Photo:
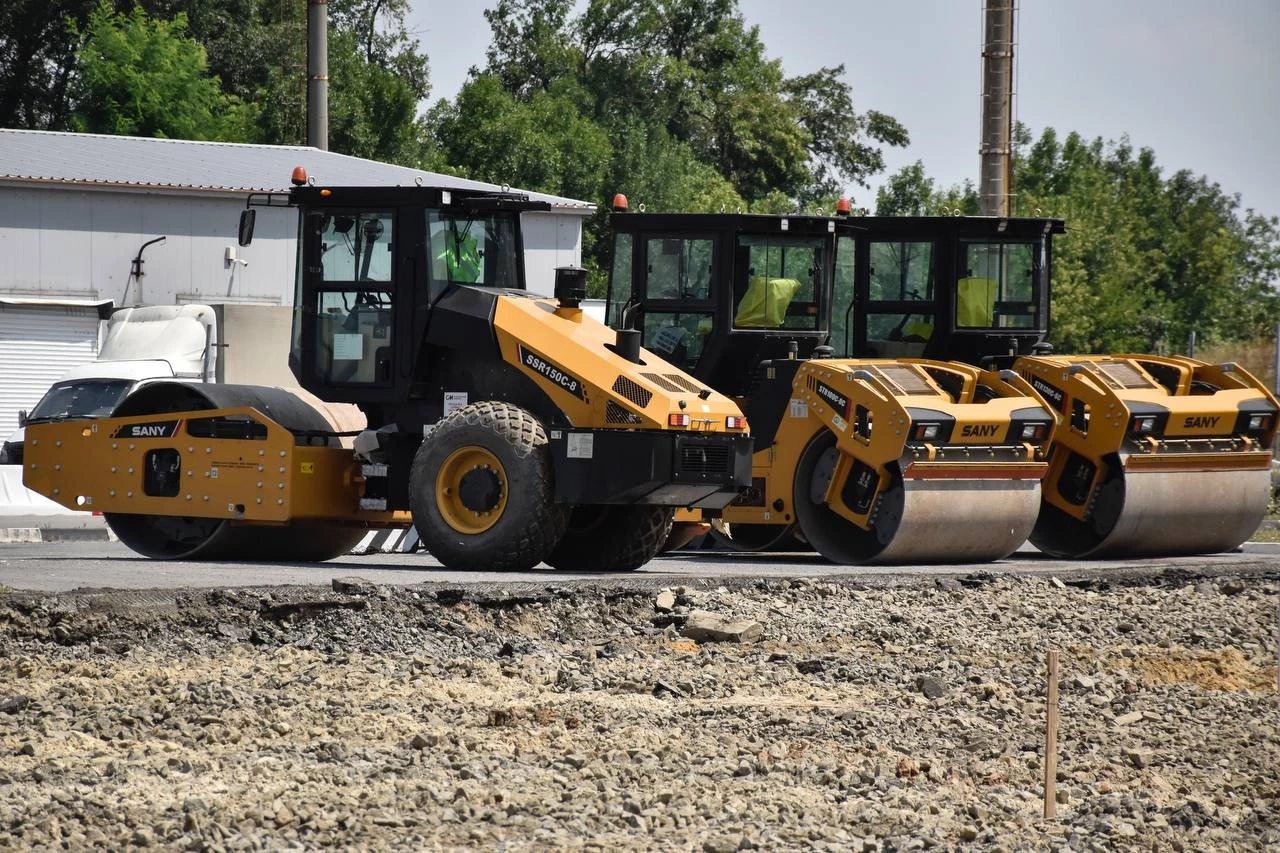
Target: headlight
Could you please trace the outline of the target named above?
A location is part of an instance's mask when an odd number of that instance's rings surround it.
[[[915,440],[929,441],[937,438],[939,431],[939,424],[935,423],[918,423],[913,426],[912,437]]]
[[[1022,426],[1021,435],[1021,439],[1025,441],[1039,441],[1044,438],[1047,432],[1047,425],[1043,423],[1027,423]]]
[[[1253,415],[1249,418],[1248,427],[1248,431],[1265,431],[1270,428],[1271,420],[1271,415],[1260,414],[1258,415]]]
[[[1156,423],[1156,418],[1153,416],[1139,416],[1132,419],[1130,433],[1143,434],[1151,432],[1154,428]]]

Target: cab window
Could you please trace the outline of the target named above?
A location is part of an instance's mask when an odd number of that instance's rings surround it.
[[[713,318],[710,312],[673,312],[648,310],[644,315],[643,341],[645,347],[658,355],[663,359],[685,370],[692,370],[697,364],[713,325]]]
[[[647,275],[646,280],[646,297],[651,300],[702,301],[709,300],[713,258],[713,241],[708,238],[685,238],[659,237],[646,240]]]
[[[737,247],[740,268],[745,267],[745,275],[739,274],[735,283],[735,302],[734,325],[738,328],[745,328],[814,330],[819,328],[817,285],[825,266],[825,239],[818,237],[789,237],[778,235],[739,235]]]
[[[474,214],[455,214],[431,211],[427,223],[432,278],[436,281],[515,289],[521,288],[517,264],[519,253],[513,214],[478,215]]]
[[[869,298],[874,301],[933,300],[933,243],[929,241],[877,241],[870,243],[870,283]]]
[[[315,369],[321,380],[330,383],[384,384],[391,381],[394,274],[392,247],[394,216],[390,211],[336,211],[325,213],[319,221],[320,280],[311,309],[316,317]]]
[[[923,354],[935,328],[936,318],[934,299],[934,243],[930,241],[887,240],[869,242],[869,286],[866,313],[867,355],[878,357],[919,357]]]
[[[710,237],[685,237],[655,236],[645,238],[643,319],[641,324],[643,346],[662,358],[685,370],[694,369],[716,322],[711,290],[716,241]]]
[[[1040,267],[1038,244],[1003,242],[966,242],[964,246],[961,268],[957,283],[956,306],[956,324],[958,328],[1034,328],[1038,327],[1038,282]]]
[[[633,292],[632,271],[634,236],[629,233],[616,233],[615,238],[608,298],[607,324],[615,328],[620,328],[621,312],[622,308],[632,297]]]
[[[854,315],[856,260],[856,241],[850,236],[840,236],[837,240],[835,261],[834,294],[831,310],[831,336],[830,343],[838,356],[848,357],[854,348],[853,337],[851,331]]]

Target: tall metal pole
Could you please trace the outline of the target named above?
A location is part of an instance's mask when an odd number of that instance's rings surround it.
[[[327,0],[308,0],[308,78],[307,101],[307,145],[323,150],[328,150],[328,78],[327,43]]]
[[[980,153],[979,193],[981,214],[991,216],[1008,216],[1011,189],[1012,133],[1014,66],[1014,26],[1015,0],[986,0],[984,19],[982,118]]]

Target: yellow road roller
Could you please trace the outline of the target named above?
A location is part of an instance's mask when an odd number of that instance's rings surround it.
[[[1027,384],[1013,372],[995,373],[960,364],[920,360],[811,359],[779,361],[764,368],[790,391],[780,418],[757,423],[752,487],[720,513],[719,524],[731,537],[740,536],[744,547],[760,547],[759,536],[796,536],[829,560],[840,564],[981,562],[1005,558],[1027,540],[1040,508],[1040,482],[1049,468],[1043,458],[1052,434],[1054,420]]]
[[[718,535],[734,548],[811,547],[833,562],[981,562],[1003,558],[1024,542],[1035,521],[1053,416],[1018,375],[922,358],[925,347],[914,344],[936,310],[929,287],[941,259],[922,249],[916,235],[895,233],[885,247],[875,290],[867,290],[871,255],[857,250],[863,222],[841,217],[629,213],[619,198],[614,205],[609,319],[616,327],[641,332],[644,345],[740,403],[751,423],[754,446],[751,487],[724,509],[681,514],[683,524],[710,519]],[[858,346],[837,352],[828,342],[834,330]],[[1041,240],[1044,232],[1038,223],[1032,235],[1018,229],[1019,238]]]
[[[1278,402],[1265,386],[1249,373],[1233,364],[1213,365],[1189,358],[1141,355],[1023,357],[1014,369],[1037,390],[1059,419],[1043,491],[1044,507],[1030,538],[1039,550],[1065,558],[1100,558],[1212,553],[1233,549],[1248,539],[1258,527],[1270,501],[1272,452],[1277,426]]]
[[[1249,538],[1268,506],[1268,469],[1276,429],[1276,399],[1245,370],[1153,356],[1047,356],[1054,237],[1065,232],[1065,222],[1034,217],[849,217],[846,203],[833,216],[629,213],[624,198],[615,199],[608,320],[616,327],[639,329],[646,345],[738,402],[749,416],[755,441],[752,486],[724,510],[680,513],[681,522],[709,521],[722,542],[738,549],[813,547],[834,561],[983,560],[1009,553],[1025,532],[1043,552],[1066,557],[1159,556],[1229,550]],[[987,411],[972,410],[1005,446],[998,454],[1020,454],[1015,410],[1039,408],[1056,420],[1051,447],[1030,435],[1018,477],[972,476],[956,463],[953,478],[913,478],[912,409],[960,410],[986,399]],[[839,380],[829,382],[846,400],[873,388],[900,413],[875,420],[903,433],[874,433],[874,457],[865,464],[880,477],[874,503],[839,504],[844,489],[824,489],[831,475],[831,448],[841,448],[834,476],[843,484],[858,454],[873,452],[841,429],[849,414],[814,424],[808,382],[814,369]],[[1022,476],[1048,461],[1037,522],[1031,478]],[[950,464],[979,456],[941,448]],[[959,381],[979,364],[987,378]],[[827,512],[815,509],[821,491]]]
[[[733,401],[641,346],[639,333],[614,331],[584,315],[585,271],[558,269],[553,300],[526,292],[520,217],[549,206],[516,194],[427,187],[323,187],[296,173],[291,193],[252,195],[241,221],[240,244],[250,243],[258,206],[290,204],[299,211],[300,247],[289,363],[301,387],[321,401],[359,406],[368,427],[348,435],[322,408],[285,389],[156,382],[125,399],[109,419],[37,425],[28,434],[23,481],[64,506],[102,512],[123,543],[146,556],[177,559],[320,560],[343,554],[371,527],[414,524],[426,548],[449,568],[518,571],[545,562],[561,570],[631,570],[650,560],[669,532],[675,507],[719,510],[750,484],[751,441],[742,411]]]

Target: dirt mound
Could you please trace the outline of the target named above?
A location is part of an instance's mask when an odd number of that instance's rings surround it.
[[[1206,690],[1264,692],[1277,690],[1277,671],[1275,665],[1264,665],[1251,661],[1237,648],[1223,648],[1209,651],[1195,651],[1184,649],[1162,649],[1144,653],[1131,661],[1131,668],[1141,676],[1147,686],[1174,684],[1191,684]]]

